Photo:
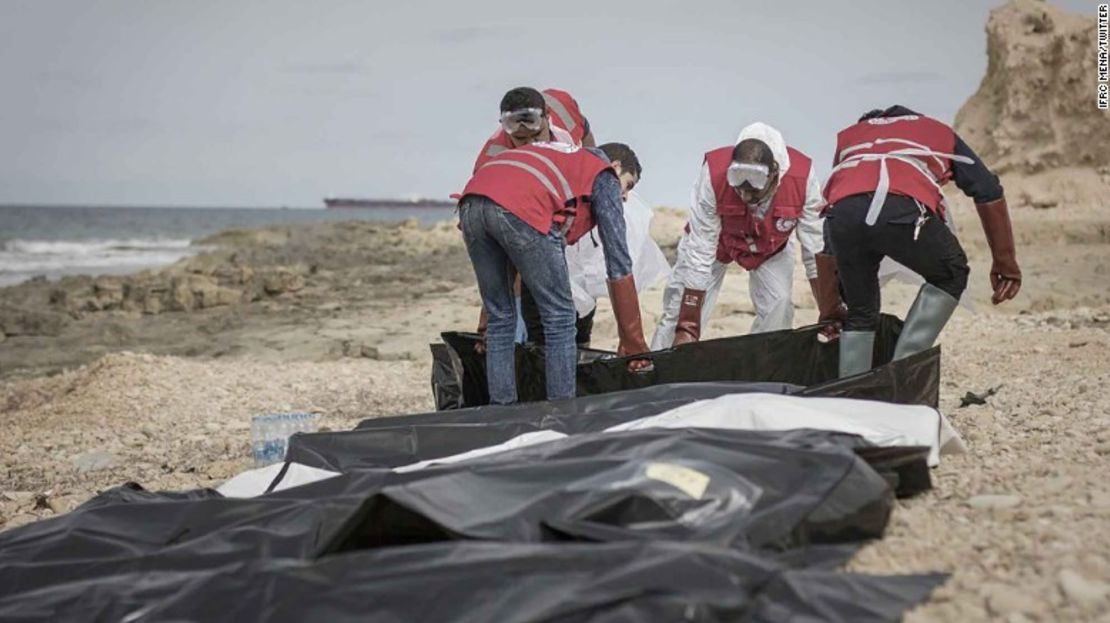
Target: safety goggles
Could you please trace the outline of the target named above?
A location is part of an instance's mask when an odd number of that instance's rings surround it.
[[[501,113],[500,121],[503,128],[510,133],[517,131],[521,127],[531,131],[536,131],[541,128],[544,115],[544,110],[537,108],[527,108],[511,111],[506,111]]]
[[[767,186],[770,175],[770,170],[766,165],[758,164],[736,162],[732,162],[727,170],[727,180],[730,186],[738,188],[746,185],[757,191],[763,190]]]

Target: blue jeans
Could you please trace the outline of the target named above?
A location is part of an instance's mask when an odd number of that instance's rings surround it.
[[[460,205],[460,220],[466,247],[475,271],[481,296],[488,314],[486,341],[486,363],[490,401],[496,404],[509,404],[517,401],[514,358],[514,337],[517,321],[517,311],[510,268],[514,266],[536,301],[543,323],[545,339],[545,374],[548,400],[571,398],[576,395],[575,371],[576,367],[576,313],[572,298],[564,252],[565,242],[561,233],[554,229],[545,235],[486,197],[468,194]]]

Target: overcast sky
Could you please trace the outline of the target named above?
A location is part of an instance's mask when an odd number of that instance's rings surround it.
[[[741,127],[757,119],[779,127],[789,143],[811,155],[826,173],[836,132],[867,109],[901,103],[949,122],[978,85],[986,66],[984,25],[993,2],[984,0],[759,2],[734,0],[499,2],[480,0],[418,2],[246,0],[184,1],[0,0],[0,202],[151,205],[319,206],[324,195],[387,197],[414,195],[444,198],[464,184],[477,151],[496,126],[499,100],[507,89],[520,85],[564,87],[578,99],[600,142],[617,140],[631,144],[646,167],[640,191],[651,204],[684,205],[704,151],[732,142]],[[1059,0],[1053,3],[1093,16],[1094,0]]]

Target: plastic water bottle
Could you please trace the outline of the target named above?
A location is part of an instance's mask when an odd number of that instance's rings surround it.
[[[262,467],[275,463],[284,461],[288,445],[288,438],[293,434],[299,432],[317,432],[317,413],[275,413],[251,417],[251,441],[255,467]]]

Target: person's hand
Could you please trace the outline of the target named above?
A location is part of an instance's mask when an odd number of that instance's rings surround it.
[[[1015,260],[1011,259],[993,260],[990,275],[990,281],[993,292],[992,297],[992,304],[997,305],[1003,302],[1014,298],[1019,292],[1022,281],[1022,276]]]
[[[977,203],[976,206],[992,256],[992,264],[989,276],[992,290],[992,304],[997,305],[1016,296],[1020,289],[1022,278],[1021,272],[1016,260],[1015,243],[1006,200],[1002,197],[996,200],[985,203]]]
[[[647,358],[641,359],[634,359],[628,362],[628,372],[641,372],[651,370],[653,367],[651,360]],[[634,352],[622,344],[618,348],[617,353],[619,357],[627,357],[646,353],[646,347],[643,351],[638,349]]]
[[[846,316],[847,309],[845,305],[840,304],[830,312],[820,315],[818,321],[821,325],[820,334],[829,342],[834,341],[839,338],[841,333]]]

